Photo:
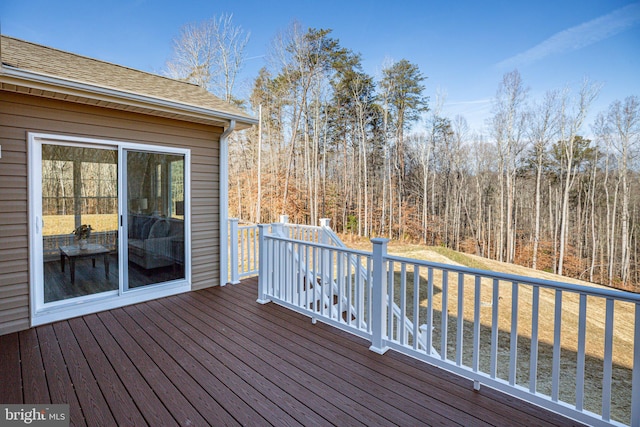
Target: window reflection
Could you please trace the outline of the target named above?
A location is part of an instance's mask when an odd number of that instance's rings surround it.
[[[128,177],[127,181],[128,271],[128,288],[132,288],[184,278],[184,155],[127,151],[127,165]]]
[[[50,302],[99,293],[118,289],[117,249],[118,245],[118,175],[117,152],[114,148],[102,149],[86,147],[42,144],[42,185],[44,302]],[[85,243],[71,232],[83,225],[90,225],[92,230]]]

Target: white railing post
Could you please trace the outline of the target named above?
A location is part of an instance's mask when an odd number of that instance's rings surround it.
[[[230,284],[240,284],[239,275],[239,268],[238,251],[239,243],[238,232],[239,218],[230,218],[229,221],[231,230],[230,231],[231,244],[230,245],[230,258],[231,280]],[[226,284],[222,284],[223,286]]]
[[[285,272],[284,261],[284,242],[279,240],[273,240],[271,247],[272,251],[269,255],[271,269],[269,278],[271,282],[269,289],[275,298],[282,298],[283,280]],[[273,223],[271,225],[272,235],[278,237],[289,238],[288,234],[285,234],[285,228],[283,223]]]
[[[292,238],[294,236],[291,234],[292,230],[290,229],[288,230],[286,234],[285,235],[285,230],[284,225],[289,223],[289,216],[285,214],[279,216],[279,223],[280,227],[278,235],[288,238]],[[274,228],[274,232],[275,234],[275,230]]]
[[[285,234],[284,227],[284,223],[273,223],[272,225],[271,223],[272,229],[272,234],[276,235],[277,236],[288,238],[289,237]],[[281,218],[282,220],[282,215]]]
[[[327,234],[326,230],[329,229],[330,231],[330,218],[321,218],[320,221],[321,232],[321,236],[319,236],[320,242],[320,243],[325,244],[330,244],[330,238]]]
[[[266,236],[269,226],[265,224],[258,224],[259,236],[259,265],[258,288],[258,297],[257,302],[261,304],[267,303],[271,301],[266,294],[270,273],[267,264],[268,250],[266,242]]]
[[[330,243],[330,238],[325,231],[325,227],[329,228],[330,219],[326,218],[322,218],[320,221],[320,225],[322,228],[318,237],[318,242],[327,245],[331,244]],[[333,275],[330,271],[329,262],[329,258],[330,254],[326,251],[322,251],[323,255],[323,266],[322,270],[328,277],[329,287],[332,280]],[[323,276],[322,281],[323,286],[325,281]]]
[[[371,241],[373,245],[373,257],[372,261],[373,267],[372,300],[371,322],[372,344],[369,349],[379,354],[384,354],[387,350],[386,342],[387,308],[387,300],[386,267],[385,258],[387,254],[387,245],[390,239],[382,238],[373,238]]]

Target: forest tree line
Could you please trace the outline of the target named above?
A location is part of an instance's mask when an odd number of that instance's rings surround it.
[[[226,79],[237,76],[241,56],[248,37],[225,16],[208,22],[220,48],[237,61],[210,61],[208,75],[227,81],[216,94],[247,109],[260,118],[260,126],[234,135],[230,147],[230,215],[252,222],[274,222],[284,213],[295,223],[318,224],[320,218],[330,218],[333,230],[368,237],[379,236],[434,245],[634,291],[640,290],[640,168],[640,97],[632,95],[613,103],[603,112],[590,111],[601,86],[586,79],[580,87],[550,90],[540,99],[533,98],[517,69],[504,75],[498,85],[484,135],[470,129],[463,116],[448,117],[442,113],[442,100],[425,97],[426,75],[414,64],[404,59],[386,64],[378,78],[364,72],[360,55],[342,46],[327,29],[306,29],[295,22],[273,40],[268,64],[255,79],[247,100],[233,97],[233,87]],[[204,69],[192,50],[181,74],[173,72],[174,77],[193,79],[194,70]],[[193,26],[177,40],[173,50],[184,54],[199,27]],[[181,59],[176,56],[170,62],[175,70]],[[594,122],[585,121],[596,112]]]

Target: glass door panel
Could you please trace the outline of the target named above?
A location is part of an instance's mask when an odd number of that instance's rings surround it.
[[[181,155],[125,150],[127,185],[126,201],[127,205],[127,268],[125,277],[126,289],[133,289],[185,278],[184,262],[185,258],[184,234],[184,170],[185,156]]]
[[[101,149],[88,147],[42,144],[42,194],[44,298],[45,303],[90,295],[119,289],[118,262],[118,151],[114,148]]]

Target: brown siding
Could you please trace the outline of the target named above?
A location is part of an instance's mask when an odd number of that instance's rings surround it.
[[[28,241],[27,132],[36,132],[126,141],[191,149],[192,235],[192,289],[199,289],[219,284],[219,139],[222,129],[215,127],[77,104],[14,93],[0,91],[0,144],[2,148],[2,157],[0,161],[0,335],[28,328],[29,324]]]

